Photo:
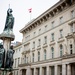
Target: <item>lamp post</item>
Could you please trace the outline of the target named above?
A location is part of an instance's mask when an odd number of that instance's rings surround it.
[[[5,26],[3,31],[0,35],[0,39],[3,40],[3,44],[4,45],[0,44],[0,69],[3,73],[3,75],[8,75],[8,73],[6,72],[12,71],[13,61],[13,55],[14,53],[13,46],[11,46],[11,40],[12,42],[15,38],[15,36],[13,32],[14,18],[12,14],[12,9],[9,8],[7,11],[7,14]]]

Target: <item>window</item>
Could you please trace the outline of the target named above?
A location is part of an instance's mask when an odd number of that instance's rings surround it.
[[[18,58],[18,66],[20,63],[20,58]]]
[[[71,12],[71,18],[74,18],[75,14],[73,9]]]
[[[70,54],[74,53],[73,52],[73,47],[71,43],[70,45]]]
[[[15,75],[15,71],[14,70],[14,75]]]
[[[15,59],[15,69],[16,67],[17,59]]]
[[[38,61],[40,61],[40,52],[38,52]]]
[[[38,46],[42,45],[41,44],[41,40],[39,38],[38,42]]]
[[[61,44],[60,46],[60,57],[62,57],[63,53],[62,55],[63,50],[63,46]]]
[[[41,30],[40,28],[38,34],[41,34]]]
[[[19,49],[20,52],[21,48],[21,46]]]
[[[51,75],[55,75],[54,72],[54,66],[51,66]]]
[[[63,23],[63,17],[60,17],[60,24]]]
[[[47,73],[46,67],[43,67],[43,72],[44,74],[42,75],[46,75]]]
[[[54,40],[54,33],[51,34],[52,40],[53,42]]]
[[[18,71],[17,70],[17,75],[18,75]]]
[[[64,37],[63,36],[63,30],[61,28],[60,33],[60,38]]]
[[[74,24],[70,25],[70,29],[72,33],[74,30],[73,25]]]
[[[30,38],[30,35],[29,35],[25,37],[25,39],[27,42]]]
[[[47,24],[45,27],[45,31],[47,31]]]
[[[33,38],[36,34],[36,32],[33,32]]]
[[[25,56],[25,64],[26,62],[26,54]]]
[[[27,64],[28,62],[28,56],[27,58]]]
[[[54,20],[51,24],[51,28],[54,28],[54,22],[55,24]]]
[[[59,75],[62,75],[62,65],[60,65],[58,66],[59,70]]]
[[[35,42],[33,42],[33,48],[35,48]]]
[[[32,55],[32,62],[34,62],[34,52]]]
[[[46,60],[46,50],[44,50],[44,60]]]
[[[44,44],[47,44],[47,36],[45,36],[44,39]]]
[[[55,48],[51,47],[51,53],[53,59],[54,57],[54,49]]]

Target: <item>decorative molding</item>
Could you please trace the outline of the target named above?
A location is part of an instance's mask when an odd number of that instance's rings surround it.
[[[59,40],[58,38],[58,43],[65,41],[65,39],[64,38],[60,38]]]
[[[50,45],[50,46],[55,44],[55,41],[51,41],[49,45]]]
[[[43,48],[48,47],[47,43],[44,43],[46,44],[43,44],[42,48],[43,46]]]
[[[65,1],[58,1],[60,2],[56,3],[57,4],[53,6],[46,11],[35,19],[28,23],[27,26],[26,26],[22,29],[20,31],[21,33],[29,27],[30,27],[36,23],[39,21],[37,20],[44,19],[44,22],[48,20],[49,17],[52,17],[47,14],[51,14],[53,17],[60,9],[60,11],[64,9],[66,6],[66,4],[69,4]],[[41,20],[40,24],[41,24],[43,20]],[[58,9],[58,11],[54,11],[57,9]]]

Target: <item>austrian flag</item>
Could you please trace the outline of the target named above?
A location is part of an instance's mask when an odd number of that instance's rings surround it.
[[[32,8],[28,9],[30,14],[32,12]]]

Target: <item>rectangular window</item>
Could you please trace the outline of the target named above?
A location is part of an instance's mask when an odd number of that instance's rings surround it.
[[[41,34],[41,30],[40,28],[38,34]]]
[[[55,75],[54,72],[54,66],[51,66],[51,75]]]
[[[63,17],[60,17],[60,24],[63,23]]]
[[[38,42],[38,46],[42,45],[41,44],[41,40],[39,38]]]
[[[60,33],[60,38],[64,37],[63,36],[63,30],[61,28]]]
[[[29,35],[25,37],[25,41],[28,41],[30,39],[30,35]]]
[[[70,29],[72,33],[74,30],[73,25],[74,24],[70,25]]]
[[[46,50],[44,50],[44,60],[46,60]]]
[[[33,32],[33,37],[35,37],[36,33],[37,32]]]
[[[54,22],[55,24],[54,20],[51,24],[51,28],[54,28]]]
[[[47,31],[47,24],[45,27],[45,31]]]
[[[33,48],[35,48],[35,42],[33,42]]]
[[[27,58],[27,64],[28,62],[28,56]]]
[[[54,41],[54,33],[51,34],[52,41]]]
[[[59,65],[58,69],[59,67],[59,75],[62,75],[62,65]]]
[[[20,58],[18,58],[18,66],[20,63]]]
[[[16,67],[17,59],[15,59],[15,69]]]
[[[51,53],[53,59],[54,57],[54,49],[55,48],[51,47]]]
[[[31,75],[34,75],[34,69],[31,69]]]
[[[32,55],[32,62],[34,62],[34,52]]]
[[[74,45],[70,44],[70,54],[74,53],[73,52],[73,46]]]
[[[47,36],[45,36],[44,39],[44,44],[47,44]]]
[[[44,74],[42,75],[46,75],[47,74],[46,71],[47,71],[45,66],[44,68],[43,66],[43,72]]]
[[[71,18],[74,18],[75,14],[74,10],[72,10],[71,13]]]
[[[40,52],[38,52],[38,61],[40,61]]]
[[[18,75],[18,71],[17,70],[17,75]]]
[[[24,59],[25,61],[26,64],[26,54]]]

